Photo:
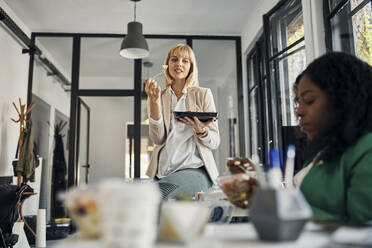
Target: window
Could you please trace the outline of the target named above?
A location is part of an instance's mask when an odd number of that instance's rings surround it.
[[[265,38],[268,53],[267,68],[268,82],[267,89],[269,104],[269,109],[272,121],[269,121],[270,125],[268,132],[266,149],[275,148],[282,149],[285,144],[283,144],[282,129],[287,126],[294,126],[298,124],[294,111],[294,104],[292,92],[292,87],[297,75],[305,69],[306,63],[304,27],[301,0],[282,0],[268,13],[264,17]]]
[[[341,51],[353,54],[364,61],[372,65],[372,19],[371,0],[348,0],[346,1],[324,0],[326,8],[324,13],[326,19],[325,23],[326,27],[327,51]]]
[[[260,157],[260,161],[264,161],[265,148],[263,146],[263,140],[265,140],[263,131],[264,129],[264,116],[265,110],[263,106],[263,91],[262,91],[264,83],[263,83],[265,76],[263,73],[264,63],[264,40],[262,36],[246,57],[248,85],[248,100],[249,140],[249,155],[251,158],[253,154],[256,154]]]

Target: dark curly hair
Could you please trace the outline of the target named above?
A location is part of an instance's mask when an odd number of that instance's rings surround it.
[[[313,83],[327,94],[332,108],[334,112],[333,126],[326,136],[313,142],[318,151],[323,149],[323,152],[319,158],[328,161],[344,152],[346,148],[355,143],[358,138],[367,132],[372,131],[372,67],[359,59],[352,55],[340,52],[332,52],[324,55],[314,60],[297,78],[293,88],[296,97],[295,101],[297,102],[298,85],[300,80],[304,75],[308,76]]]

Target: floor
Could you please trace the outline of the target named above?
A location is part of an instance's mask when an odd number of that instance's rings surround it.
[[[46,243],[46,247],[49,248],[47,247],[51,247],[55,244],[61,240],[48,240]],[[31,245],[30,248],[38,248],[34,246],[36,245]]]

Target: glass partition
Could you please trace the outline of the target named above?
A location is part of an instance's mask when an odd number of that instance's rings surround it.
[[[66,131],[66,136],[71,138],[71,147],[75,151],[65,151],[66,161],[71,160],[75,164],[68,170],[69,176],[68,185],[72,186],[77,183],[94,183],[105,177],[114,176],[129,178],[138,177],[147,178],[145,173],[148,167],[153,146],[148,136],[148,122],[146,96],[144,89],[144,79],[155,75],[161,72],[164,59],[169,49],[176,44],[191,42],[196,55],[199,68],[200,87],[211,87],[219,116],[221,137],[221,147],[214,152],[220,172],[225,171],[226,157],[240,154],[239,143],[244,144],[244,137],[239,137],[237,86],[238,78],[237,74],[238,68],[236,52],[237,37],[219,38],[215,39],[207,37],[196,39],[192,36],[168,36],[147,39],[151,53],[149,57],[141,60],[131,60],[120,57],[118,50],[122,41],[117,35],[101,34],[74,34],[67,38],[61,37],[59,33],[54,37],[36,37],[36,43],[45,54],[54,54],[50,57],[58,71],[47,71],[50,79],[55,78],[54,87],[60,88],[66,98],[53,97],[57,101],[59,116],[55,115],[51,107],[51,114],[54,119],[70,118],[70,103],[72,103],[71,127],[75,131],[70,137],[68,127]],[[47,102],[43,97],[52,97],[51,92],[59,92],[60,90],[44,90],[40,85],[42,74],[37,71],[44,67],[45,61],[41,56],[40,66],[36,63],[33,82],[34,86],[33,93]],[[160,74],[157,78],[158,84],[163,88],[165,87],[164,76]],[[83,108],[78,104],[79,99],[83,101],[88,108]],[[139,107],[139,98],[141,102],[141,113],[133,111]],[[141,137],[138,137],[139,118],[141,125]],[[80,83],[77,88],[71,87],[71,83]],[[72,63],[72,59],[80,59],[78,63]],[[140,151],[133,152],[139,147]],[[39,92],[44,94],[41,98]],[[116,136],[111,135],[116,132]]]
[[[152,77],[158,74],[162,71],[162,67],[165,58],[170,48],[177,44],[186,44],[186,39],[147,39],[148,44],[151,52],[149,56],[143,59],[142,60],[142,78],[143,80],[147,78]],[[159,86],[163,89],[165,88],[165,83],[163,74],[161,74],[155,78]]]
[[[228,157],[240,154],[238,150],[239,146],[239,129],[237,123],[239,116],[238,112],[237,85],[236,44],[234,40],[193,40],[193,49],[195,53],[199,71],[199,82],[201,87],[206,87],[211,89],[218,114],[218,122],[221,140],[220,146],[217,150],[213,151],[218,168],[221,174],[227,169],[226,164]],[[235,137],[229,135],[231,129],[234,129]]]
[[[95,37],[93,38],[81,38],[80,68],[79,89],[134,89],[134,60],[124,58],[119,55],[119,49],[123,38],[103,37]]]
[[[154,145],[148,135],[149,132],[148,127],[149,122],[148,118],[147,101],[147,96],[145,92],[144,85],[145,85],[144,80],[147,78],[153,77],[158,74],[162,71],[162,67],[165,58],[170,48],[177,44],[186,44],[186,39],[147,39],[148,44],[151,51],[150,55],[146,58],[142,60],[142,101],[141,108],[142,106],[141,125],[141,178],[148,178],[145,173],[146,173],[150,160]],[[155,78],[159,86],[163,89],[165,88],[165,79],[163,74],[161,74]],[[128,174],[133,178],[133,171],[128,171]]]

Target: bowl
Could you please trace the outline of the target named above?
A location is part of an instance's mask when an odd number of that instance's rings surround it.
[[[252,162],[247,158],[243,157],[232,157],[227,159],[227,166],[229,170],[232,174],[235,174],[244,173],[248,171],[249,172],[254,170]]]
[[[250,203],[257,188],[258,184],[256,177],[256,172],[249,172],[247,173],[243,173],[224,176],[217,178],[217,183],[232,204],[241,208],[247,208]]]

